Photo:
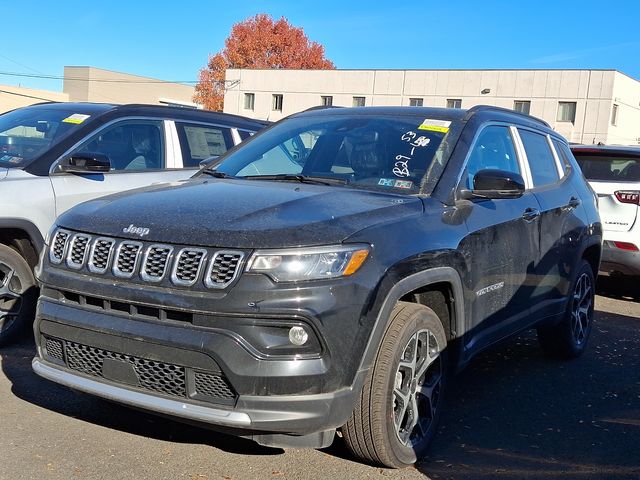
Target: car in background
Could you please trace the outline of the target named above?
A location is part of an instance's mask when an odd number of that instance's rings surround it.
[[[162,182],[171,182],[189,178],[198,170],[199,162],[222,154],[265,126],[264,122],[233,115],[184,108],[148,105],[119,105],[88,103],[43,103],[10,111],[0,116],[0,344],[33,318],[37,288],[32,271],[47,232],[57,216],[81,202],[112,193]]]
[[[598,196],[600,213],[602,221],[604,243],[600,271],[606,273],[622,274],[636,276],[640,275],[640,147],[618,146],[572,145],[571,150],[581,168],[583,173]]]

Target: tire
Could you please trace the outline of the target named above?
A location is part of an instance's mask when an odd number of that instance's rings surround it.
[[[430,308],[412,303],[398,302],[392,312],[374,364],[366,380],[355,408],[350,419],[341,429],[344,441],[354,456],[368,463],[394,468],[401,468],[411,465],[424,455],[434,433],[442,409],[447,373],[446,335],[439,318]],[[412,421],[411,413],[418,411],[417,422]]]
[[[554,325],[537,328],[538,341],[545,352],[551,356],[564,359],[578,358],[585,350],[592,329],[594,314],[595,286],[595,278],[590,264],[583,259],[571,286],[569,299],[566,310],[561,321]]]
[[[37,285],[31,269],[23,257],[18,253],[6,245],[0,244],[0,346],[13,341],[33,323],[37,298]]]

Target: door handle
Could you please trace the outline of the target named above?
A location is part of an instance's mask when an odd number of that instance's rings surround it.
[[[575,197],[571,197],[571,198],[565,208],[568,210],[570,210],[578,207],[581,203],[580,199],[579,199]]]
[[[527,208],[522,215],[522,217],[525,221],[530,222],[534,220],[540,216],[540,211],[536,209],[532,208]]]

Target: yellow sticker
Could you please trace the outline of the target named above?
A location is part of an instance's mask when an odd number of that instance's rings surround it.
[[[62,122],[75,124],[79,124],[83,123],[86,119],[90,117],[90,115],[75,113],[77,114],[73,114],[66,118],[62,120]]]
[[[449,127],[451,123],[450,121],[443,120],[429,119],[425,119],[422,124],[418,128],[419,130],[436,131],[434,132],[446,133],[449,131]]]

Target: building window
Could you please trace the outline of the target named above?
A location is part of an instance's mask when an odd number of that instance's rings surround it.
[[[462,108],[462,100],[460,99],[447,99],[446,107],[449,108],[455,108],[459,109]]]
[[[413,107],[422,107],[423,105],[423,99],[421,98],[410,98],[409,101],[409,105]]]
[[[255,94],[251,93],[245,93],[244,96],[244,109],[250,110],[254,110],[255,96]]]
[[[276,94],[272,95],[272,110],[275,111],[282,111],[283,101],[283,95],[281,94]]]
[[[558,102],[557,121],[559,122],[575,122],[576,108],[576,102]]]
[[[611,125],[615,126],[617,125],[618,115],[618,111],[619,107],[617,104],[613,104],[612,111],[611,121]]]
[[[526,114],[530,114],[530,108],[531,102],[529,101],[514,101],[514,105],[513,109],[518,112]]]
[[[331,96],[321,96],[321,105],[324,106],[328,106],[328,107],[333,105],[333,97]]]
[[[365,106],[365,97],[355,96],[353,98],[353,106],[356,107],[360,107]]]

